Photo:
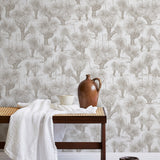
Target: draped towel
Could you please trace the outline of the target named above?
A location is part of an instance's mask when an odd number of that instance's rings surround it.
[[[20,109],[11,116],[8,130],[6,142],[4,151],[11,159],[18,160],[57,160],[57,149],[55,145],[54,136],[54,130],[52,118],[55,114],[78,113],[96,113],[96,111],[97,107],[93,107],[91,106],[86,109],[80,108],[76,106],[66,106],[54,104],[51,105],[51,101],[49,100],[37,99],[30,104],[26,107]]]

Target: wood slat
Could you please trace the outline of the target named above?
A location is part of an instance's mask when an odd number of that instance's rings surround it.
[[[60,116],[53,116],[53,122],[56,123],[106,123],[106,116],[62,116],[64,117]]]
[[[102,148],[102,144],[99,142],[57,142],[55,143],[57,147],[57,149],[101,149]]]
[[[102,147],[102,143],[100,142],[55,142],[57,149],[101,149]],[[0,142],[0,149],[4,149],[5,143],[6,142]]]

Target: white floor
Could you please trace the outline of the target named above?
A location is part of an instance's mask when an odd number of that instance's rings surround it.
[[[59,152],[58,159],[59,160],[76,160],[74,159],[79,160],[100,160],[100,153],[96,152]],[[139,158],[139,160],[160,160],[160,153],[107,153],[106,156],[106,160],[119,160],[120,157],[129,156],[135,156]],[[4,152],[0,152],[0,160],[10,160]]]

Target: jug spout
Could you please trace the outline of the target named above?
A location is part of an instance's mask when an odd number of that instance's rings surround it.
[[[86,80],[89,79],[91,79],[90,74],[87,74],[86,76]]]

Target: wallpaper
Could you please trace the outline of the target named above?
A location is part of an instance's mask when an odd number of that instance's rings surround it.
[[[78,84],[85,79],[85,74],[91,74],[92,78],[99,77],[102,81],[102,87],[99,97],[98,106],[105,107],[108,121],[106,131],[106,147],[108,152],[160,152],[160,48],[160,0],[40,0],[0,0],[0,106],[16,106],[16,102],[29,102],[37,98],[48,98],[57,103],[59,98],[55,95],[66,94],[70,94],[75,95],[75,103],[78,103],[77,92]],[[94,125],[71,125],[64,138],[64,141],[73,140],[86,140],[95,141],[100,140],[100,136],[99,132],[100,126]],[[1,128],[0,138],[4,137],[5,133],[1,131],[8,130],[4,124]]]

